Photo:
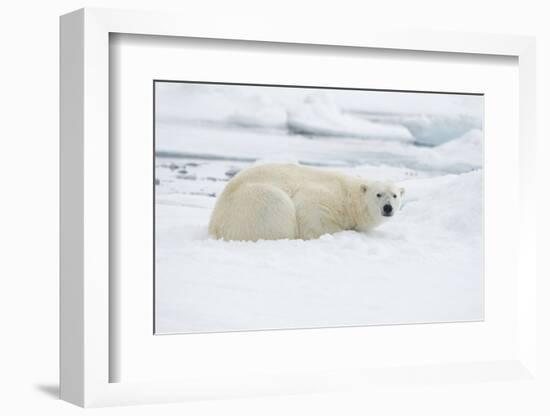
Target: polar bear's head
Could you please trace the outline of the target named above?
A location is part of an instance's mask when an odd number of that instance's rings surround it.
[[[376,221],[381,221],[395,215],[401,206],[402,198],[405,192],[404,188],[398,186],[392,183],[386,182],[373,182],[361,185],[361,189],[363,196],[363,200],[369,215]]]

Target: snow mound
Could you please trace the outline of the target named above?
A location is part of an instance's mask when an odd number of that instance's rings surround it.
[[[462,136],[453,140],[438,146],[433,149],[433,152],[436,159],[435,164],[439,160],[447,166],[456,165],[470,165],[474,167],[481,167],[483,163],[483,132],[478,129],[472,129]]]
[[[301,105],[288,110],[287,123],[289,130],[297,134],[320,136],[345,137],[367,139],[382,139],[404,141],[412,141],[413,137],[407,129],[402,126],[396,125],[372,122],[344,112],[326,95],[321,93],[309,95]]]
[[[430,240],[438,230],[444,230],[448,237],[457,239],[462,242],[467,240],[471,241],[480,239],[482,211],[482,170],[477,170],[460,175],[449,175],[404,182],[408,196],[404,202],[404,206],[401,213],[402,217],[399,222],[413,224],[413,228],[422,231]],[[390,229],[395,225],[388,224]]]
[[[244,127],[273,128],[283,129],[286,128],[287,120],[286,110],[267,98],[262,96],[255,96],[246,101],[240,108],[233,111],[226,119],[229,123]]]
[[[402,117],[400,123],[410,131],[417,143],[434,146],[447,142],[463,135],[473,129],[481,129],[482,123],[481,118],[459,113],[457,114],[443,115],[437,114]]]

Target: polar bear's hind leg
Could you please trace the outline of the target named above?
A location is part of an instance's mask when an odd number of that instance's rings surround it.
[[[223,195],[215,208],[210,226],[210,234],[217,238],[222,238],[226,240],[244,240],[248,241],[286,239],[294,239],[297,235],[296,213],[294,204],[288,195],[280,189],[269,184],[247,183],[240,186],[227,195]]]

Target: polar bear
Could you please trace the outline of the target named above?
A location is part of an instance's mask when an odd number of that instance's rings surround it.
[[[392,216],[400,209],[404,189],[391,183],[381,182],[373,182],[341,173],[293,164],[267,164],[254,166],[240,172],[230,180],[215,204],[209,223],[209,235],[217,239],[249,241],[288,239],[315,239],[324,234],[348,230],[366,231],[379,225]]]

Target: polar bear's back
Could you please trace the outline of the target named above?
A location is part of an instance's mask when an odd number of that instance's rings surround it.
[[[226,187],[229,192],[237,188],[242,184],[252,182],[269,184],[278,187],[288,193],[292,193],[307,184],[318,183],[323,183],[329,185],[336,180],[341,180],[344,176],[334,172],[330,172],[319,169],[287,163],[288,164],[267,164],[255,166],[242,171],[231,180]]]

